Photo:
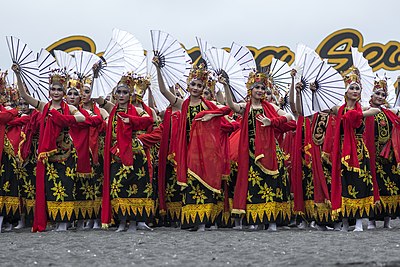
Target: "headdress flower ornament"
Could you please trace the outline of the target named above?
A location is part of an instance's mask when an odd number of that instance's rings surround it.
[[[51,72],[49,79],[49,83],[52,84],[60,84],[63,88],[64,92],[66,89],[68,84],[69,76],[65,70],[66,69],[52,69]]]
[[[205,83],[209,80],[208,79],[210,72],[208,71],[203,63],[202,63],[197,66],[195,65],[194,64],[189,74],[187,81],[188,85],[194,79],[202,81],[204,83]]]

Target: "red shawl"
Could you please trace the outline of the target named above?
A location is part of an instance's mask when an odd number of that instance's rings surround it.
[[[0,106],[0,163],[1,163],[4,145],[4,140],[6,129],[6,125],[18,115],[18,111],[15,109],[8,110],[6,109],[1,105]]]
[[[63,126],[57,115],[58,111],[54,109],[49,111],[52,101],[46,104],[40,118],[40,132],[39,139],[38,156],[36,172],[36,192],[35,213],[32,231],[37,232],[45,231],[47,223],[45,179],[45,163],[49,157],[57,151],[57,144],[56,140],[63,129],[66,125]],[[69,107],[63,100],[60,104],[64,115],[69,115]],[[50,112],[51,116],[48,116]]]
[[[360,104],[357,101],[355,108],[344,113],[346,104],[342,105],[339,109],[336,121],[335,137],[333,146],[332,157],[332,176],[331,195],[332,211],[337,211],[341,209],[342,201],[341,167],[341,163],[345,165],[350,170],[354,170],[359,169],[359,163],[357,153],[357,142],[354,130],[361,126],[363,115]],[[341,145],[341,129],[343,129],[343,142]]]
[[[262,101],[262,105],[264,113],[271,121],[271,127],[262,127],[260,122],[256,119],[255,132],[255,160],[256,164],[261,165],[265,171],[269,172],[269,174],[274,175],[278,173],[278,164],[276,154],[276,144],[274,132],[274,128],[279,128],[288,120],[283,116],[279,116],[272,105],[265,101]],[[248,185],[249,157],[249,135],[248,124],[251,102],[248,101],[241,124],[240,147],[241,153],[239,153],[238,162],[238,173],[233,202],[233,213],[245,213]]]
[[[145,129],[152,125],[153,121],[150,117],[140,117],[137,112],[135,107],[131,104],[128,104],[127,113],[119,112],[118,114],[125,118],[129,118],[129,124],[124,123],[119,117],[117,120],[117,130],[116,128],[117,141],[116,146],[112,147],[113,118],[118,115],[116,113],[118,105],[114,106],[110,114],[106,133],[104,153],[104,178],[103,187],[102,206],[101,219],[103,224],[109,224],[111,221],[111,217],[110,186],[111,153],[112,153],[118,156],[124,166],[133,166],[133,161],[132,138],[133,131],[136,131]]]
[[[303,116],[299,116],[298,118],[296,131],[295,136],[294,144],[294,148],[292,156],[292,165],[291,174],[292,188],[294,196],[294,212],[304,213],[304,199],[302,183],[302,168],[303,164],[302,159],[302,153],[303,151],[306,165],[310,164],[310,159],[309,148],[306,149],[306,147],[311,146],[310,141],[310,123],[308,119]],[[302,144],[304,140],[304,145]]]
[[[93,164],[96,165],[99,163],[99,157],[98,153],[99,147],[99,137],[100,133],[104,131],[106,126],[106,122],[104,120],[101,124],[95,127],[90,127],[89,134],[89,142],[90,152],[92,156]],[[101,118],[101,113],[99,108],[98,108],[96,104],[93,104],[93,112],[96,116],[100,116]]]
[[[171,120],[172,118],[172,107],[168,107],[165,112],[163,122],[163,130],[162,135],[159,152],[158,175],[158,190],[160,210],[162,212],[166,211],[167,207],[166,206],[165,196],[166,180],[165,182],[166,176],[166,170],[168,153],[170,140],[174,133],[171,134],[173,127],[172,125],[175,123],[179,123],[179,120],[175,121]]]
[[[77,175],[90,175],[92,172],[90,161],[89,141],[90,139],[90,127],[97,127],[103,123],[103,120],[101,116],[90,116],[88,112],[84,109],[80,107],[79,110],[85,117],[85,121],[83,122],[77,123],[71,126],[69,131],[76,149],[78,158],[77,161]]]
[[[178,131],[177,157],[177,176],[178,184],[183,186],[187,186],[187,175],[188,167],[187,163],[188,155],[188,147],[186,133],[186,126],[187,120],[186,118],[188,111],[190,101],[190,97],[183,102],[181,112],[181,118]],[[202,102],[206,105],[209,110],[218,110],[218,108],[213,103],[202,98]],[[218,115],[219,114],[226,115],[230,110],[226,108],[219,109]]]
[[[24,126],[29,123],[30,117],[29,115],[27,115],[16,118],[8,123],[7,136],[7,137],[12,145],[14,153],[14,156],[18,156],[19,152],[19,145],[21,141],[22,136],[21,133],[23,126]]]
[[[31,114],[29,116],[29,122],[22,128],[22,132],[24,135],[24,137],[19,145],[20,146],[19,151],[19,156],[22,161],[24,161],[27,159],[31,152],[31,147],[33,138],[35,134],[39,131],[40,125],[41,114],[38,110],[33,110]]]
[[[331,153],[332,154],[335,135],[336,119],[336,115],[332,114],[329,117],[328,121],[328,125],[327,125],[325,137],[322,149],[322,158],[323,158],[331,165],[332,162],[331,157]]]
[[[319,145],[315,144],[312,137],[310,137],[311,151],[310,149],[312,160],[312,170],[314,189],[314,203],[324,203],[330,200],[328,188],[325,175],[322,167],[321,156],[321,149]],[[319,115],[315,113],[313,120],[312,126],[310,130],[314,129],[316,123]]]
[[[379,193],[379,187],[377,183],[376,166],[376,158],[375,135],[375,116],[370,116],[365,119],[365,125],[364,140],[370,156],[370,164],[373,184],[374,196],[374,201],[376,202],[380,200]],[[392,128],[391,137],[384,147],[380,155],[385,158],[388,158],[390,152],[393,148],[395,158],[398,166],[399,166],[400,162],[400,154],[399,156],[400,148],[400,120],[394,113],[389,110],[383,108],[381,112],[384,112],[388,119],[392,124]]]
[[[195,120],[201,118],[206,114],[221,114],[221,111],[217,110],[199,112],[195,117],[190,134],[190,141],[187,154],[187,165],[189,173],[192,175],[210,190],[219,193],[221,189],[221,181],[223,176],[229,174],[229,166],[227,171],[228,152],[227,148],[228,134],[221,131],[229,131],[229,125],[224,117],[221,116],[215,117],[209,121],[204,122]]]

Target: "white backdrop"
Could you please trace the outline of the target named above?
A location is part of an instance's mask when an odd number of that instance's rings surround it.
[[[360,31],[364,38],[364,44],[375,42],[384,44],[391,40],[399,41],[400,37],[400,2],[395,0],[355,0],[351,1],[345,0],[328,1],[308,0],[299,1],[289,0],[271,1],[263,0],[203,0],[197,1],[161,0],[157,1],[147,0],[85,0],[66,0],[62,1],[48,0],[22,0],[16,1],[6,0],[2,4],[0,35],[0,69],[10,68],[11,62],[5,39],[5,35],[13,35],[22,39],[34,52],[47,47],[59,39],[72,35],[84,35],[93,39],[97,46],[97,52],[104,50],[111,36],[111,31],[115,27],[131,32],[141,41],[146,49],[150,48],[150,29],[159,29],[170,33],[188,48],[196,46],[195,35],[200,37],[219,47],[229,47],[232,41],[245,45],[250,45],[258,48],[269,45],[279,46],[284,45],[294,51],[299,41],[315,49],[324,38],[334,31],[345,28],[352,28]],[[400,71],[389,73],[392,78],[399,75]]]

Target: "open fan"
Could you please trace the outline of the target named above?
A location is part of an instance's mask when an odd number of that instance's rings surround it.
[[[387,88],[388,92],[387,101],[390,106],[390,107],[394,107],[399,106],[400,102],[397,95],[396,94],[396,90],[392,81],[390,80],[392,79],[388,79],[387,82]]]
[[[39,73],[39,83],[38,92],[36,96],[32,96],[36,98],[44,102],[48,101],[49,79],[51,73],[53,69],[57,69],[58,67],[56,60],[48,51],[42,48],[38,54],[37,55],[37,62]]]
[[[67,74],[70,74],[74,72],[75,71],[75,67],[74,60],[72,55],[64,51],[58,50],[54,50],[54,54],[57,61],[58,67],[65,70]]]
[[[312,49],[301,43],[298,43],[297,45],[295,57],[295,68],[297,72],[296,76],[296,80],[298,81],[302,75],[305,58],[306,55],[312,55],[313,57],[320,58],[318,54]]]
[[[149,51],[143,61],[138,67],[136,72],[139,76],[148,77],[150,78],[150,89],[155,103],[159,111],[165,110],[170,104],[168,100],[164,97],[160,91],[158,81],[156,68],[152,62],[154,55],[153,51]],[[145,94],[143,97],[143,101],[147,104],[149,104],[149,90],[146,90]]]
[[[362,86],[361,97],[361,101],[362,105],[368,106],[369,101],[372,93],[374,84],[375,76],[373,72],[371,67],[369,66],[368,61],[364,58],[362,53],[357,50],[359,49],[352,47],[351,48],[353,62],[353,66],[359,71]]]
[[[206,41],[201,39],[200,37],[196,37],[196,41],[200,50],[201,56],[206,63],[208,68],[209,64],[210,65],[209,61],[207,60],[205,52],[210,49],[215,47],[211,45]]]
[[[17,64],[20,68],[21,78],[27,88],[28,92],[33,96],[38,96],[39,80],[39,72],[38,68],[35,54],[27,47],[27,45],[17,38],[12,36],[7,36],[6,39],[8,47],[13,63]]]
[[[191,58],[188,54],[186,50],[184,50],[185,54],[185,65],[186,63],[185,70],[183,76],[177,83],[183,91],[182,94],[182,96],[188,95],[187,88],[187,80],[189,76],[192,66],[193,63]]]
[[[100,66],[99,72],[97,78],[93,79],[93,83],[92,98],[105,97],[112,92],[113,88],[117,85],[124,71],[125,67],[125,62],[123,56],[123,50],[121,46],[117,44],[114,40],[110,40],[110,41],[100,61],[98,62]]]
[[[151,30],[151,35],[153,50],[155,56],[159,57],[160,61],[160,69],[163,76],[166,82],[169,87],[175,86],[176,83],[183,78],[186,72],[186,59],[185,54],[186,52],[179,42],[169,34],[158,30]]]
[[[233,42],[231,46],[230,54],[235,58],[241,67],[242,69],[243,76],[247,78],[248,77],[250,72],[254,72],[256,69],[256,63],[252,53],[251,52],[247,47],[238,44],[234,42]]]
[[[300,92],[301,98],[301,104],[304,117],[310,116],[316,112],[313,108],[313,93],[310,88],[310,83],[314,82],[318,76],[320,68],[321,68],[322,60],[318,57],[311,53],[312,54],[305,53],[304,56],[303,65],[300,66],[302,70],[302,75],[300,81],[302,84],[302,88]]]
[[[75,65],[75,67],[74,68],[79,79],[83,79],[91,75],[93,65],[101,60],[98,56],[92,53],[85,51],[82,50],[78,51],[72,51],[73,61]]]
[[[291,69],[286,62],[273,58],[271,64],[269,68],[269,73],[272,78],[272,82],[275,88],[277,89],[280,96],[283,97],[288,93],[288,89],[291,83],[291,74],[290,76]]]
[[[242,100],[244,100],[247,95],[247,90],[245,84],[245,79],[242,73],[242,68],[233,56],[224,50],[216,48],[212,48],[206,51],[206,56],[210,63],[211,69],[219,76],[224,70],[229,78],[230,89],[232,93],[235,102]]]
[[[331,66],[325,61],[321,61],[319,69],[316,77],[314,82],[316,87],[312,94],[312,109],[317,112],[328,110],[337,105],[343,100],[346,91],[344,82],[342,76]]]
[[[122,47],[124,55],[125,63],[126,63],[125,70],[126,72],[131,71],[135,71],[143,61],[145,57],[143,47],[139,40],[134,37],[131,33],[118,29],[113,29],[113,34],[112,38]]]
[[[287,93],[281,97],[280,101],[279,105],[280,103],[280,108],[286,112],[287,113],[291,114],[294,120],[295,117],[290,106],[289,99],[289,93]]]

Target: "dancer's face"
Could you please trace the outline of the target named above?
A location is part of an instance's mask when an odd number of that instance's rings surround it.
[[[49,91],[50,98],[54,101],[61,101],[64,96],[64,94],[63,87],[59,84],[52,84],[50,88],[50,93]]]
[[[349,100],[353,100],[356,101],[360,99],[361,97],[361,89],[359,85],[355,83],[354,83],[350,85],[346,93],[346,95]]]
[[[91,91],[89,87],[85,86],[84,87],[82,94],[82,100],[84,104],[86,104],[90,102],[91,98]]]
[[[19,102],[19,108],[22,114],[28,114],[29,112],[29,104],[23,99],[22,98]]]
[[[73,88],[68,91],[66,99],[67,99],[67,103],[74,106],[78,106],[80,101],[79,91],[78,93],[77,89]]]
[[[203,93],[204,88],[204,84],[201,80],[193,79],[189,84],[189,91],[192,97],[193,96],[198,97],[202,95]]]
[[[212,95],[209,89],[207,88],[203,90],[203,96],[205,99],[210,101],[213,100],[212,97]]]
[[[272,94],[270,90],[266,90],[265,95],[266,96],[265,100],[270,103],[272,102]]]
[[[378,90],[374,92],[372,96],[372,102],[373,104],[378,106],[383,105],[387,96],[384,90]]]
[[[117,88],[115,93],[117,98],[118,104],[123,105],[129,103],[130,93],[129,89],[123,86],[121,86]]]
[[[264,97],[266,89],[264,85],[260,84],[256,84],[253,88],[252,90],[252,94],[251,95],[253,99],[260,100]]]

